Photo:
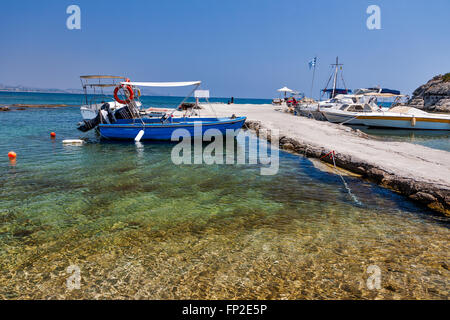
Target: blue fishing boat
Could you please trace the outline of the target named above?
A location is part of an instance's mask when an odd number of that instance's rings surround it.
[[[114,76],[81,76],[82,80],[89,80],[94,79],[96,83],[83,83],[83,88],[99,88],[115,87],[114,92],[114,102],[91,103],[81,107],[82,115],[90,114],[79,124],[78,129],[85,132],[95,128],[102,138],[122,140],[169,140],[185,137],[198,138],[209,132],[213,136],[231,133],[235,134],[241,129],[245,122],[245,117],[200,117],[198,109],[198,98],[195,104],[185,103],[191,94],[195,92],[201,83],[200,81],[180,82],[132,82],[126,78]],[[195,86],[192,91],[175,109],[158,109],[155,113],[155,108],[143,109],[140,100],[140,87],[182,87],[185,86]],[[121,79],[119,83],[97,83],[98,79],[106,79],[110,80]],[[203,96],[206,90],[199,90]]]
[[[176,139],[180,137],[188,137],[195,138],[203,136],[207,130],[214,129],[219,131],[210,131],[211,134],[221,133],[225,135],[229,129],[235,131],[241,129],[245,122],[246,117],[237,117],[235,118],[169,118],[168,122],[164,123],[159,119],[152,118],[134,119],[128,119],[118,120],[112,124],[100,124],[98,127],[101,136],[108,139],[129,140],[134,140],[141,132],[140,140],[171,140],[173,136]]]

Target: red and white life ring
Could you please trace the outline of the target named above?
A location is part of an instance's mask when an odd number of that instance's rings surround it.
[[[122,104],[129,104],[134,98],[134,92],[131,86],[129,85],[123,85],[123,84],[121,85],[116,87],[114,91],[114,97],[116,101]],[[128,99],[124,100],[120,99],[118,96],[118,92],[120,88],[124,88],[123,89],[128,91]],[[130,79],[127,78],[125,82],[130,82]]]

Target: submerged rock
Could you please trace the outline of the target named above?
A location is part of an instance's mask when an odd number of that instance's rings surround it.
[[[439,112],[450,112],[450,72],[445,75],[439,75],[435,77],[429,81],[425,84],[416,89],[413,93],[413,97],[408,103],[409,106],[428,111]]]

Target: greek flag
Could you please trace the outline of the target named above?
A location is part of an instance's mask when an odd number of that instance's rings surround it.
[[[315,58],[310,61],[309,61],[308,65],[309,63],[309,69],[311,69],[316,66],[317,58],[316,56]]]

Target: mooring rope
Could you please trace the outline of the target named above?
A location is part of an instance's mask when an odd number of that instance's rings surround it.
[[[347,191],[350,196],[356,204],[361,205],[363,205],[362,204],[352,192],[350,188],[344,178],[341,174],[337,168],[335,158],[335,151],[333,150],[331,151],[319,159],[322,159],[328,156],[333,160],[333,164],[335,172],[339,175],[342,181],[343,181],[344,187]]]
[[[353,117],[343,122],[339,123],[339,125],[341,125],[346,124],[346,123],[358,118],[358,116],[354,116],[356,117]]]
[[[352,192],[350,188],[346,182],[341,174],[336,170],[336,171],[342,180],[345,188],[350,196],[356,204],[361,205],[363,205],[362,204]]]

